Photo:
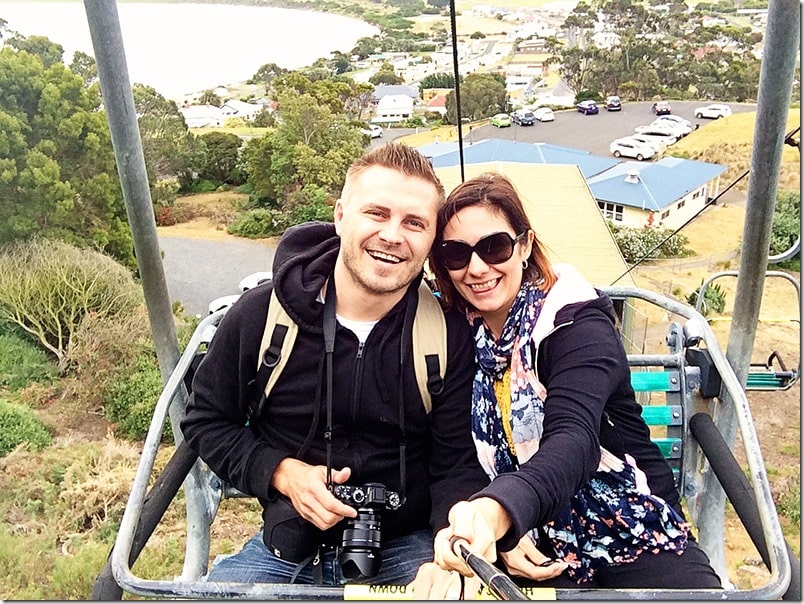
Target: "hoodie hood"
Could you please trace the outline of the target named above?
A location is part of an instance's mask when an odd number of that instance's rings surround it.
[[[313,221],[294,226],[285,231],[276,249],[273,264],[273,276],[274,290],[278,299],[289,315],[301,328],[316,332],[322,332],[322,305],[316,300],[325,282],[333,273],[340,246],[340,239],[337,235],[333,223]]]

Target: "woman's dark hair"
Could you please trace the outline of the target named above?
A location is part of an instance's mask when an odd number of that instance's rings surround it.
[[[449,195],[445,203],[438,211],[437,231],[433,247],[434,251],[443,241],[443,232],[446,225],[461,209],[474,206],[484,207],[502,216],[517,235],[527,230],[533,230],[517,191],[507,177],[496,173],[484,173],[457,186]],[[436,284],[441,296],[442,304],[447,309],[455,307],[460,313],[472,308],[458,293],[450,279],[448,270],[438,262],[432,250],[428,262],[436,278]],[[556,276],[539,240],[534,237],[530,260],[523,274],[523,281],[536,281],[543,279],[542,287],[547,292],[557,280]]]

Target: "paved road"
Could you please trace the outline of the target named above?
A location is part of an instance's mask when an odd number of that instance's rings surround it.
[[[238,293],[238,284],[242,278],[252,273],[272,269],[274,250],[262,243],[246,239],[221,241],[161,236],[159,241],[163,254],[163,261],[169,296],[172,301],[179,300],[185,307],[187,314],[206,316],[209,302],[221,296]]]

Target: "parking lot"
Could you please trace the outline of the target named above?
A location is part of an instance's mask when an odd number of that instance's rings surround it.
[[[536,122],[531,126],[514,125],[504,128],[498,128],[487,124],[479,125],[464,124],[462,131],[464,144],[488,138],[506,139],[529,143],[542,142],[585,150],[597,155],[610,157],[609,144],[615,139],[633,134],[635,127],[650,124],[655,118],[652,109],[652,102],[629,102],[625,101],[620,112],[607,112],[602,106],[598,115],[585,115],[573,109],[557,111],[553,122]],[[689,120],[695,126],[704,127],[713,121],[709,119],[695,119],[694,114],[695,108],[710,104],[706,101],[670,101],[672,113]],[[410,129],[386,129],[384,138],[371,141],[376,144],[415,132]],[[755,112],[757,105],[742,103],[728,103],[734,113]]]

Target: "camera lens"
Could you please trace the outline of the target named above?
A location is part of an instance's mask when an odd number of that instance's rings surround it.
[[[381,526],[379,514],[370,508],[360,508],[356,518],[349,520],[347,528],[343,531],[342,547],[339,553],[338,560],[344,577],[351,580],[372,578],[378,574],[381,562]]]

